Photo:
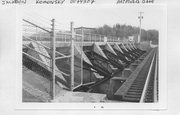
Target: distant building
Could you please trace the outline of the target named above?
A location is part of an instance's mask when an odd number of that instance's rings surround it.
[[[82,32],[83,29],[84,34],[94,34],[95,30],[95,28],[83,27],[76,27],[78,28],[74,28],[76,33],[79,34],[83,33]]]
[[[83,31],[84,39],[83,37],[84,41],[93,41],[91,42],[99,41],[103,41],[104,40],[104,36],[102,35],[95,34],[95,32],[96,28],[82,27],[77,27],[79,28],[75,28],[76,35],[77,34],[82,34]]]

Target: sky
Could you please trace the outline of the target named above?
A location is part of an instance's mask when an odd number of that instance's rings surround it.
[[[163,15],[166,11],[163,6],[159,5],[142,5],[144,6],[138,5],[127,5],[129,6],[123,5],[82,5],[80,6],[76,5],[76,6],[72,5],[52,6],[40,6],[36,7],[37,5],[35,6],[23,7],[23,18],[32,19],[38,22],[42,23],[42,25],[46,25],[48,22],[50,25],[50,20],[55,17],[56,24],[58,28],[67,29],[69,29],[70,25],[70,22],[73,21],[75,27],[81,27],[79,26],[90,27],[99,27],[104,25],[105,24],[112,26],[117,23],[122,24],[130,25],[134,26],[139,27],[139,22],[138,17],[139,13],[137,12],[143,12],[142,28],[147,29],[154,29],[158,30],[162,27],[163,23]]]

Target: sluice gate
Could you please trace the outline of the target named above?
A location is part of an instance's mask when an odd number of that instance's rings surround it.
[[[72,49],[72,43],[70,42],[72,38],[71,34],[60,33],[59,32],[58,36],[62,35],[69,39],[65,41],[60,41],[56,42],[55,55],[55,63],[54,67],[55,71],[55,98],[54,100],[58,101],[62,97],[61,92],[66,92],[74,94],[78,93],[82,93],[82,95],[95,95],[95,93],[102,96],[104,99],[104,101],[109,100],[113,100],[121,102],[154,102],[158,100],[157,93],[157,84],[158,80],[157,75],[157,59],[158,55],[157,52],[157,48],[151,48],[149,47],[145,50],[140,49],[138,45],[136,45],[132,42],[126,41],[106,42],[102,42],[102,36],[99,41],[94,41],[82,40],[82,35],[75,35],[73,46]],[[23,37],[23,80],[23,90],[25,98],[29,95],[34,96],[42,101],[50,101],[52,91],[51,90],[53,78],[52,75],[52,55],[51,42],[46,40],[44,41],[38,40],[31,36],[24,34]],[[38,83],[36,82],[34,85],[34,79],[37,79]],[[43,92],[39,96],[38,92]],[[72,57],[74,61],[72,66]],[[73,49],[74,55],[71,54]],[[25,99],[25,101],[29,101],[29,99]],[[73,75],[71,74],[73,69]],[[46,96],[40,96],[44,94]],[[81,39],[78,37],[81,36]],[[30,76],[34,76],[30,78]]]

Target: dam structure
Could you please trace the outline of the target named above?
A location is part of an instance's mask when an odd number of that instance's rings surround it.
[[[50,28],[45,28],[27,19],[23,19],[22,48],[22,70],[23,68],[22,81],[23,85],[22,90],[22,101],[25,102],[97,102],[117,102],[121,103],[125,102],[136,103],[151,103],[158,102],[158,47],[151,47],[151,44],[137,43],[133,41],[125,40],[112,36],[99,35],[87,32],[93,28],[82,27],[74,28],[74,23],[70,22],[70,29],[66,31],[59,30],[55,28],[55,19],[52,20]]]

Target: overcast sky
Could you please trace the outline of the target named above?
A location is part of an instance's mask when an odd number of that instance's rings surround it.
[[[49,19],[55,18],[57,22],[58,28],[66,29],[70,29],[69,28],[70,21],[74,21],[75,28],[76,27],[81,27],[79,26],[90,27],[97,27],[102,26],[105,24],[112,26],[117,23],[121,24],[125,24],[139,27],[138,12],[143,12],[142,28],[147,29],[155,29],[159,30],[162,26],[163,18],[163,14],[165,11],[164,7],[159,5],[152,5],[154,6],[146,5],[142,6],[138,5],[127,5],[129,6],[123,5],[100,5],[82,6],[84,5],[78,6],[67,6],[63,5],[61,6],[57,5],[56,7],[54,6],[40,6],[36,7],[37,5],[35,6],[31,6],[24,8],[23,6],[23,14],[24,12],[23,18],[31,18],[43,24],[44,24],[48,21],[45,20],[51,20]]]

